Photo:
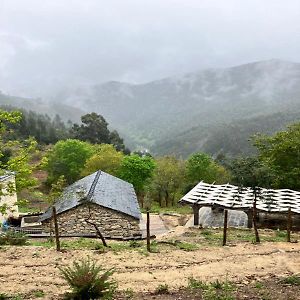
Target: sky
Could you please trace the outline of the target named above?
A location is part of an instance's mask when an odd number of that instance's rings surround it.
[[[294,0],[74,0],[0,0],[0,90],[14,95],[38,97],[46,97],[64,88],[98,84],[112,80],[140,83],[208,68],[223,68],[250,62],[276,58],[300,63],[300,0]]]

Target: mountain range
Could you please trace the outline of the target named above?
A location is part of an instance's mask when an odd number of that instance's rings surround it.
[[[66,112],[69,106],[78,113],[95,111],[103,115],[113,127],[119,131],[131,149],[147,149],[156,155],[173,154],[184,157],[196,151],[205,151],[215,155],[222,153],[233,156],[254,153],[248,138],[256,132],[272,133],[283,128],[288,124],[300,120],[300,64],[278,60],[268,60],[222,69],[209,69],[183,75],[171,77],[142,84],[132,84],[114,81],[92,86],[69,89],[56,96],[56,102],[64,102]],[[53,103],[51,110],[58,110]],[[66,114],[62,117],[67,118]]]

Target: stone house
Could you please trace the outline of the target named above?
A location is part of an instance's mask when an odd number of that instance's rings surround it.
[[[17,195],[15,189],[15,177],[14,173],[7,172],[0,176],[0,208],[5,208],[5,214],[1,214],[1,211],[0,214],[0,223],[2,223],[10,217],[12,217],[16,218],[19,216],[17,202]]]
[[[132,184],[101,171],[98,171],[81,179],[64,189],[62,195],[55,204],[59,228],[59,232],[61,236],[96,236],[95,226],[87,223],[86,220],[97,225],[104,237],[129,239],[141,236],[140,224],[141,214],[136,195]],[[48,233],[54,229],[52,214],[52,207],[50,207],[40,218],[44,232]]]

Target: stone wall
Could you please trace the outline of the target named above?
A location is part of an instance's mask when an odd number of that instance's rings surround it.
[[[116,238],[130,238],[138,236],[141,234],[139,224],[139,220],[127,215],[101,206],[94,204],[82,204],[82,205],[57,215],[60,235],[73,235],[75,236],[96,234],[95,228],[84,220],[88,219],[90,222],[96,223],[101,232],[105,237]],[[44,220],[42,224],[44,232],[48,233],[54,229],[54,225],[48,220]]]

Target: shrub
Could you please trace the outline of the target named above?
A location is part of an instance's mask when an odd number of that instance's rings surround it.
[[[19,245],[21,246],[26,244],[27,240],[27,236],[21,233],[10,230],[9,230],[4,234],[0,235],[0,245]]]
[[[91,299],[111,299],[113,295],[116,288],[116,282],[110,279],[110,277],[114,271],[113,269],[108,270],[104,270],[101,266],[97,266],[95,261],[89,258],[85,259],[82,259],[78,261],[74,261],[72,267],[59,268],[61,272],[63,277],[68,283],[72,290],[72,299],[84,300]]]

